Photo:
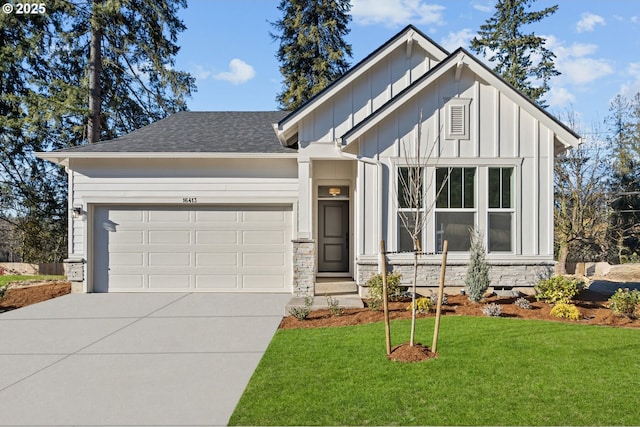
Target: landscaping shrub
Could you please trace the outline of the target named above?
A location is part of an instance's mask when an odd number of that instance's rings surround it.
[[[368,305],[371,310],[378,310],[382,307],[383,299],[383,283],[381,274],[376,274],[369,279],[366,283],[369,289],[369,298]],[[389,301],[394,301],[400,299],[401,295],[401,290],[400,283],[402,276],[400,273],[387,273],[387,295]]]
[[[530,301],[523,297],[519,297],[515,302],[515,305],[519,307],[527,310],[532,308]]]
[[[474,302],[479,302],[483,297],[490,285],[490,280],[488,275],[489,271],[489,267],[486,261],[486,251],[482,242],[482,234],[474,228],[471,233],[470,259],[465,280],[465,285],[469,299]]]
[[[330,296],[326,295],[325,296],[326,298],[329,311],[335,316],[339,316],[343,314],[343,309],[339,305],[339,300]]]
[[[299,320],[306,320],[311,311],[311,307],[313,304],[313,296],[308,295],[304,297],[304,306],[300,307],[289,307],[289,314]]]
[[[563,276],[555,276],[548,279],[540,281],[534,287],[537,293],[536,295],[536,299],[549,303],[569,303],[575,295],[577,295],[584,287],[584,282],[580,280],[570,278]]]
[[[425,314],[432,310],[434,306],[434,303],[433,303],[431,298],[423,297],[416,299],[415,304],[416,302],[416,312],[418,313]],[[407,306],[406,310],[412,310],[413,306],[413,302]]]
[[[485,316],[496,317],[500,317],[502,313],[502,306],[498,304],[494,303],[489,303],[491,304],[486,304],[482,310],[482,311]]]
[[[580,320],[581,316],[581,313],[575,305],[566,303],[557,303],[552,309],[550,313],[553,316],[560,318],[566,318],[572,320]]]
[[[429,297],[434,307],[437,306],[438,293],[432,293]],[[442,300],[442,304],[444,305],[448,305],[448,300],[447,295],[443,293]]]
[[[609,307],[616,315],[631,318],[635,318],[640,310],[640,291],[636,290],[631,291],[627,288],[623,289],[618,289],[616,293],[609,299]]]
[[[2,300],[7,289],[8,285],[2,285],[4,286],[0,286],[0,300]]]

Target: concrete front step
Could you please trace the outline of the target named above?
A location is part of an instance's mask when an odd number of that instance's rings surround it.
[[[320,278],[316,280],[315,287],[315,296],[335,295],[358,294],[358,288],[356,282],[351,279],[333,278]]]
[[[338,301],[338,306],[342,308],[365,308],[362,299],[356,294],[351,295],[346,295],[332,296],[333,299]],[[285,316],[290,315],[289,310],[293,307],[305,307],[305,297],[292,297],[291,299],[285,307]],[[313,304],[310,309],[313,310],[328,309],[327,297],[323,296],[315,296],[313,299]]]

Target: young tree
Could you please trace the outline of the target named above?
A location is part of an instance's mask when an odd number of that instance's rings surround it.
[[[535,0],[498,0],[495,9],[495,13],[481,26],[477,36],[471,42],[471,48],[474,52],[488,56],[489,61],[496,64],[494,70],[508,82],[539,105],[546,106],[542,96],[549,90],[549,78],[560,74],[556,69],[554,63],[555,54],[545,47],[546,40],[533,32],[524,34],[524,26],[537,22],[555,13],[559,9],[557,5],[546,8],[540,11],[527,11]]]
[[[567,260],[571,258],[582,261],[601,259],[607,250],[608,211],[607,206],[609,201],[606,189],[607,166],[599,145],[602,133],[595,127],[589,138],[578,148],[568,150],[556,158],[554,188],[554,223],[555,239],[558,250],[558,261],[559,273],[564,274]],[[565,120],[571,128],[578,131],[579,126],[574,111],[570,111]]]
[[[282,110],[294,110],[311,98],[348,70],[349,66],[347,59],[352,56],[351,46],[343,39],[349,32],[348,24],[351,19],[349,12],[351,7],[348,0],[281,0],[278,9],[283,13],[283,17],[272,24],[279,34],[270,34],[273,39],[279,41],[279,47],[276,56],[280,63],[280,70],[283,77],[283,90],[276,98]]]
[[[611,206],[610,231],[617,248],[616,261],[622,262],[634,257],[640,257],[640,93],[637,93],[631,100],[619,95],[611,102],[610,113],[606,120],[610,130],[609,144],[612,151],[612,173],[609,184],[609,189],[612,199]]]
[[[44,257],[63,258],[66,252],[66,174],[63,168],[34,158],[33,153],[78,145],[119,136],[178,111],[186,109],[185,97],[194,89],[194,80],[189,74],[173,69],[174,57],[178,51],[177,36],[185,27],[177,17],[178,8],[186,6],[186,0],[170,2],[156,2],[152,0],[85,0],[76,2],[54,1],[45,3],[46,13],[30,15],[0,14],[0,193],[0,220],[11,221],[24,239],[28,261],[44,261]],[[57,250],[48,247],[45,242],[56,245]],[[48,229],[47,237],[41,234]]]
[[[412,316],[410,338],[410,346],[414,346],[415,340],[417,278],[418,268],[418,258],[422,251],[420,239],[440,193],[447,183],[449,177],[448,174],[436,191],[436,197],[430,203],[426,199],[426,195],[430,193],[430,189],[435,185],[435,172],[427,173],[427,163],[433,158],[435,149],[437,145],[435,141],[429,145],[423,141],[422,132],[423,119],[421,110],[418,121],[417,136],[411,148],[407,148],[408,142],[402,145],[405,167],[400,168],[398,175],[398,180],[396,188],[396,201],[398,205],[398,216],[403,229],[410,240],[410,245],[413,255],[412,306]],[[400,250],[404,249],[402,243]]]
[[[471,231],[470,259],[465,280],[465,285],[469,300],[475,303],[479,302],[483,297],[490,285],[489,272],[489,266],[486,261],[486,251],[483,242],[483,235],[476,228]]]

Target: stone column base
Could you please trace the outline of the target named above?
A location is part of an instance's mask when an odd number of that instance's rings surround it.
[[[293,242],[293,292],[298,296],[305,296],[309,295],[313,296],[315,291],[315,281],[316,277],[315,272],[316,247],[314,239],[296,239],[291,241]]]

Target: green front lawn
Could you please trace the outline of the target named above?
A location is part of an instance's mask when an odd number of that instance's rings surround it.
[[[501,318],[461,317],[447,316],[442,319],[438,359],[409,364],[387,361],[384,348],[384,327],[382,323],[350,327],[286,330],[277,332],[230,420],[230,425],[640,425],[640,409],[637,398],[640,391],[640,330]],[[431,344],[433,318],[418,320],[417,338],[427,345]],[[408,341],[409,321],[394,321],[392,325],[393,343]]]
[[[30,276],[18,275],[0,275],[0,286],[6,285],[8,283],[18,281],[45,280],[64,280],[65,276],[41,275]]]

